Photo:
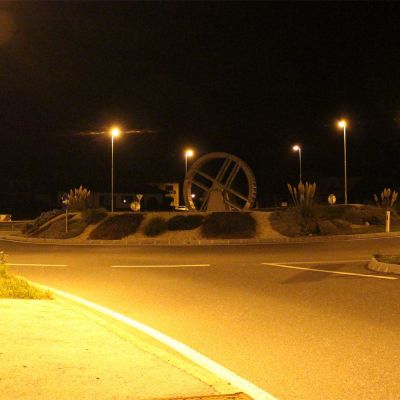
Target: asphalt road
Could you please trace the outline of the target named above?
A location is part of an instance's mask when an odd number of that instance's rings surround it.
[[[366,269],[366,260],[374,253],[399,253],[400,239],[374,239],[366,240],[284,245],[182,247],[125,247],[36,245],[1,242],[0,248],[8,253],[10,264],[39,264],[12,266],[13,270],[35,281],[70,292],[115,310],[153,327],[185,343],[249,380],[280,399],[400,399],[399,293],[400,281],[394,276],[380,275]]]

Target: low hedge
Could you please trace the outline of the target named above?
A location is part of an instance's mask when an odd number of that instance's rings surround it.
[[[84,231],[87,226],[87,224],[84,220],[80,219],[72,219],[72,217],[68,219],[68,232],[65,231],[65,218],[60,219],[52,223],[39,233],[34,236],[44,238],[63,239],[72,238],[80,235]]]
[[[192,230],[197,228],[202,224],[204,220],[204,216],[200,215],[188,215],[186,216],[182,215],[178,215],[180,216],[175,216],[168,220],[167,225],[168,230],[172,231],[187,230]]]
[[[107,218],[90,233],[89,239],[100,240],[118,240],[136,232],[138,229],[143,219],[143,214],[122,214],[120,215],[114,215]]]
[[[97,224],[107,216],[107,211],[103,208],[91,208],[87,209],[82,212],[82,216],[86,223],[89,224]]]
[[[150,219],[146,225],[143,230],[144,234],[149,237],[153,237],[158,236],[166,231],[167,231],[167,225],[166,220],[160,217],[155,217]]]
[[[63,212],[64,211],[57,209],[41,213],[39,217],[38,217],[31,223],[26,224],[22,229],[22,233],[28,235],[32,235],[40,231],[41,227],[49,221],[54,218],[62,214]]]
[[[201,233],[204,238],[254,238],[256,231],[256,222],[250,213],[244,212],[214,212],[206,217],[201,227]]]

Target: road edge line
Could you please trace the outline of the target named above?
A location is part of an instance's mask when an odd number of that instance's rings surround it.
[[[310,268],[295,266],[288,265],[280,263],[269,263],[263,262],[260,264],[264,265],[283,268],[290,269],[305,271],[325,273],[328,274],[335,274],[347,276],[356,276],[366,278],[370,278],[388,280],[396,280],[399,278],[394,277],[386,276],[371,274],[365,274],[345,272],[343,271],[326,270],[314,268]]]
[[[47,290],[59,296],[74,302],[119,321],[149,336],[175,351],[219,378],[224,380],[234,387],[240,390],[255,400],[278,400],[278,399],[249,381],[223,366],[181,342],[153,328],[110,309],[64,291],[34,282],[28,281],[33,285],[45,290]]]

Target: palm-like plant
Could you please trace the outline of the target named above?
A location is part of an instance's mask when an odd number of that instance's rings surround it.
[[[393,191],[389,188],[384,188],[383,192],[381,194],[380,199],[374,192],[373,196],[376,203],[378,207],[382,207],[383,209],[388,210],[393,207],[393,206],[396,201],[399,193],[394,190]]]
[[[67,202],[68,206],[72,209],[82,210],[87,208],[89,204],[89,201],[91,194],[90,190],[86,189],[81,184],[79,188],[71,189],[68,194],[67,198]]]
[[[316,191],[316,183],[310,183],[306,182],[304,185],[302,182],[299,182],[298,186],[287,184],[289,192],[290,192],[293,202],[296,207],[309,207],[313,205],[314,198]]]

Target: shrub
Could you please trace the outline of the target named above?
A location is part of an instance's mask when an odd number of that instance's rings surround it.
[[[214,212],[206,217],[201,227],[201,233],[203,237],[210,238],[251,238],[255,236],[256,230],[256,222],[250,213],[242,212]]]
[[[38,232],[42,226],[52,219],[62,214],[63,212],[64,211],[57,209],[41,213],[39,217],[34,220],[33,223],[27,224],[23,229],[23,233],[29,235],[30,235],[34,234]]]
[[[343,210],[339,212],[336,211],[331,213],[333,206],[319,206],[314,208],[307,208],[305,212],[297,208],[290,208],[285,210],[272,213],[270,220],[272,228],[276,230],[283,235],[293,237],[304,235],[309,235],[318,234],[322,235],[343,234],[353,233],[350,222],[339,218],[331,218],[343,212]]]
[[[370,206],[361,206],[359,207],[347,207],[345,210],[342,218],[352,224],[363,225],[367,222],[372,225],[385,225],[385,211],[381,208]]]
[[[90,208],[83,211],[82,216],[84,220],[87,224],[96,224],[102,220],[107,216],[107,211],[103,208],[98,208],[94,209]]]
[[[89,239],[117,240],[127,236],[136,232],[138,229],[143,219],[143,214],[122,214],[108,217],[98,226],[93,230],[89,236]]]
[[[283,211],[273,212],[270,217],[270,220],[272,228],[277,231],[283,235],[287,236],[292,237],[300,236],[302,232],[301,229],[300,220],[301,218],[296,208],[289,208]]]
[[[335,219],[331,222],[337,227],[339,235],[340,234],[350,234],[352,233],[352,229],[351,224],[347,221],[340,219]]]
[[[146,225],[144,229],[144,233],[146,236],[153,237],[158,236],[163,233],[167,230],[167,225],[166,220],[160,217],[155,217],[151,219],[150,219]]]
[[[328,220],[321,220],[320,222],[319,220],[317,224],[318,228],[318,232],[322,235],[333,235],[338,234],[338,229],[336,225],[332,222]]]
[[[174,231],[185,230],[192,230],[198,228],[202,223],[204,219],[204,216],[200,215],[190,215],[186,216],[180,215],[179,216],[175,216],[168,220],[167,224],[168,230]]]

